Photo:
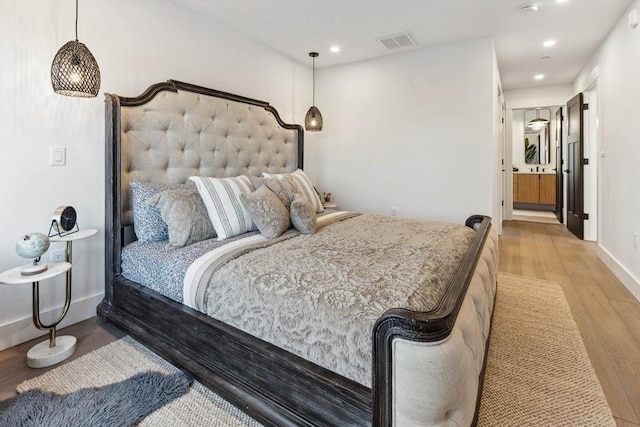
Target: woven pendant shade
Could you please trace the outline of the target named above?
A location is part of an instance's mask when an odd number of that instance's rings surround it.
[[[305,116],[305,129],[308,131],[321,131],[323,126],[323,121],[322,116],[318,108],[314,106],[311,106]]]
[[[96,97],[99,91],[101,80],[100,70],[95,59],[89,50],[83,43],[76,41],[68,41],[57,53],[54,58],[51,69],[51,79],[54,92],[65,96],[82,97]]]
[[[101,81],[101,77],[99,67],[94,57],[87,47],[82,43],[78,41],[78,0],[76,0],[75,31],[75,40],[67,43],[57,52],[53,60],[51,68],[51,81],[54,92],[61,95],[76,97],[96,97],[99,91]]]
[[[305,129],[308,131],[321,131],[323,127],[323,119],[321,114],[319,110],[315,105],[315,59],[319,54],[316,52],[310,52],[308,56],[312,57],[313,63],[313,78],[313,92],[312,90],[313,98],[312,106],[311,106],[306,114],[305,119]]]

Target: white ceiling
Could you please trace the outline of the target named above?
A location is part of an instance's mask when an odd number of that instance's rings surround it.
[[[510,89],[544,85],[572,83],[586,62],[629,6],[632,0],[570,0],[563,2],[551,0],[271,0],[172,0],[208,18],[215,25],[223,26],[272,48],[301,63],[310,64],[309,51],[316,51],[321,54],[316,60],[316,68],[329,67],[402,52],[402,48],[387,51],[377,39],[409,30],[418,41],[418,45],[403,50],[426,48],[480,37],[494,37],[497,57],[503,88]],[[519,7],[532,3],[538,4],[538,11],[524,15]],[[554,38],[557,44],[550,48],[543,47],[543,41]],[[337,55],[328,51],[331,45],[339,45],[341,50]],[[534,81],[533,76],[539,73],[545,74],[545,80]]]

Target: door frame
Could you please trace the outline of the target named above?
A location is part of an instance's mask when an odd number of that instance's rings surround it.
[[[563,125],[564,115],[563,111],[564,107],[560,106],[556,112],[555,117],[555,122],[556,166],[554,169],[556,172],[556,209],[554,213],[561,224],[564,222],[564,215],[563,211],[564,207],[564,177],[563,170],[564,164],[563,151],[564,135],[563,133],[564,129]]]
[[[600,214],[599,185],[599,157],[603,155],[600,142],[599,115],[600,95],[599,80],[596,76],[591,85],[583,92],[584,96],[584,102],[588,105],[588,109],[583,112],[584,139],[583,144],[584,156],[589,159],[589,164],[584,166],[584,211],[589,213],[589,219],[584,221],[584,240],[593,241],[598,241]]]

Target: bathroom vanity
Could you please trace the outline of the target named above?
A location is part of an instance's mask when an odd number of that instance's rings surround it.
[[[514,208],[537,208],[530,205],[548,205],[549,209],[553,210],[556,203],[556,177],[555,173],[513,173],[513,196]],[[547,206],[539,206],[539,208],[546,208]]]

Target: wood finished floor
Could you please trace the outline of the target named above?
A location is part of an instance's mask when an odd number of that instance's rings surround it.
[[[640,426],[640,304],[596,255],[596,243],[582,241],[574,237],[564,226],[522,221],[505,222],[499,242],[500,252],[499,271],[558,282],[562,287],[583,340],[588,354],[618,426]]]
[[[596,244],[578,240],[561,225],[557,225],[519,221],[505,222],[500,242],[500,271],[508,273],[555,281],[561,284],[595,370],[618,425],[623,427],[640,426],[640,304],[596,256]],[[31,369],[25,366],[26,351],[46,337],[42,337],[0,352],[0,400],[13,396],[17,385],[25,380],[39,375],[54,367],[42,369]],[[92,318],[59,331],[59,335],[70,334],[78,337],[78,349],[69,361],[122,337],[123,333],[113,326],[96,318]]]

